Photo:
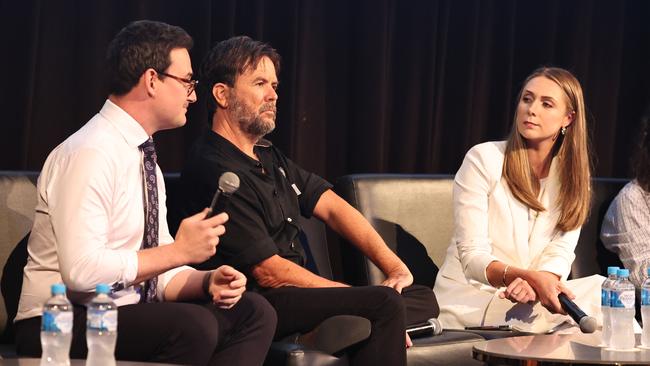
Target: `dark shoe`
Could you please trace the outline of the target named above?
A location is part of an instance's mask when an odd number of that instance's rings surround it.
[[[325,320],[310,332],[298,335],[294,342],[332,355],[337,353],[368,338],[371,332],[371,325],[369,320],[363,317],[348,315],[336,315]]]

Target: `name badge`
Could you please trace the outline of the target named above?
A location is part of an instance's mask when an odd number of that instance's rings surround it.
[[[291,183],[291,187],[295,190],[293,191],[297,194],[296,195],[300,196],[301,195],[301,191],[298,188],[294,182],[292,185]]]

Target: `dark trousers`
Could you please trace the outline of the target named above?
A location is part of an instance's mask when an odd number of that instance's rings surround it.
[[[371,321],[371,336],[350,350],[352,365],[389,365],[393,366],[406,365],[405,334],[406,324],[413,324],[425,321],[438,315],[438,307],[432,290],[424,286],[415,285],[404,289],[401,295],[391,288],[383,286],[374,286],[339,288],[308,288],[286,287],[267,290],[262,293],[277,311],[278,321],[275,338],[279,339],[298,332],[305,333],[311,330],[324,320],[334,315],[358,315]]]
[[[179,303],[171,302],[127,305],[118,308],[118,334],[115,354],[118,360],[143,361],[195,365],[262,365],[273,337],[276,324],[276,315],[274,310],[264,298],[255,293],[247,292],[233,308],[225,310],[210,304]],[[40,330],[41,316],[18,321],[15,325],[17,349],[19,355],[24,356],[41,357]],[[82,306],[74,306],[73,336],[70,356],[74,358],[86,358],[87,350],[85,333],[86,309]]]

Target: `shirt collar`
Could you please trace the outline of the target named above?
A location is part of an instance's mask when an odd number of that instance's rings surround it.
[[[259,166],[260,162],[252,158],[247,155],[231,142],[227,139],[212,130],[208,130],[206,135],[208,143],[212,144],[220,150],[222,154],[230,160],[254,168]],[[262,148],[268,148],[272,146],[271,142],[265,139],[261,139],[254,145],[254,149],[257,153]]]
[[[255,145],[257,147],[262,147],[267,148],[272,146],[272,143],[268,140],[264,139],[260,139]]]
[[[146,141],[149,137],[143,127],[131,116],[125,111],[114,103],[107,99],[99,113],[103,117],[116,128],[123,137],[129,146],[137,147]]]

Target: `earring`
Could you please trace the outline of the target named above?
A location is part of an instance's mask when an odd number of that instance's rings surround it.
[[[563,136],[565,135],[567,130],[566,126],[563,126],[560,131],[560,132]]]

